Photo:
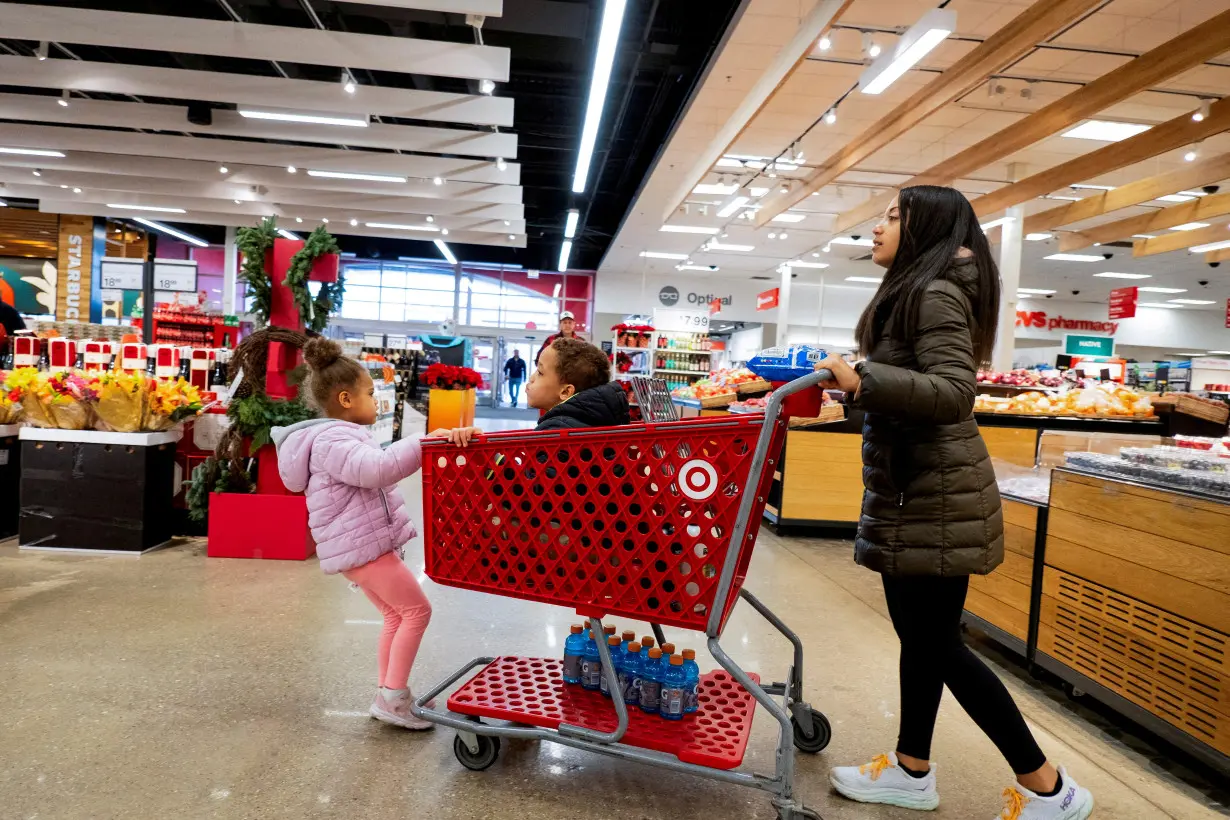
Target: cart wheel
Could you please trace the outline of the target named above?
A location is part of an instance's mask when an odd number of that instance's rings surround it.
[[[812,722],[813,732],[809,739],[797,720],[792,716],[793,734],[794,745],[801,751],[812,754],[818,753],[827,747],[831,739],[831,725],[824,714],[815,709],[811,709],[810,713]]]
[[[823,820],[822,816],[814,810],[807,807],[801,807],[789,809],[778,809],[778,820]]]
[[[500,738],[481,735],[477,735],[478,751],[473,754],[459,735],[455,737],[453,746],[455,755],[461,764],[472,771],[482,771],[490,767],[497,759],[500,749]]]

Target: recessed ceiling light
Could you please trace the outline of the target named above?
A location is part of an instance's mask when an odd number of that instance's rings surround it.
[[[853,282],[881,284],[882,280],[881,278],[858,276],[853,276],[847,277],[845,281]]]
[[[1035,233],[1028,233],[1024,238],[1029,241],[1044,241],[1052,238],[1053,234],[1046,232],[1039,232]]]
[[[824,269],[831,266],[827,263],[817,263],[795,260],[787,263],[787,265],[794,267],[816,269]]]
[[[301,217],[296,217],[295,219],[296,223],[301,223],[303,222],[303,218]]]
[[[503,157],[498,157],[496,161],[497,170],[502,172],[507,169],[507,160]]]
[[[1210,223],[1194,222],[1190,222],[1174,226],[1170,230],[1177,231],[1190,231],[1210,227]]]
[[[1041,198],[1048,199],[1075,202],[1083,201],[1081,197],[1062,195],[1046,195]]]
[[[1076,189],[1082,189],[1095,190],[1110,191],[1115,190],[1115,186],[1077,183],[1068,186],[1069,188]]]
[[[862,237],[857,239],[850,237],[839,236],[831,239],[828,244],[849,245],[863,247],[871,247],[875,244],[871,238]]]
[[[226,165],[222,165],[218,167],[221,174],[225,174],[229,173],[229,169]]]
[[[1137,288],[1141,292],[1168,294],[1176,294],[1186,292],[1186,289],[1148,286],[1142,286]]]
[[[774,218],[770,221],[784,223],[798,223],[804,221],[807,215],[803,214],[790,212],[786,212],[773,217]]]
[[[239,199],[238,199],[233,200],[233,201],[235,205],[241,205],[242,203],[243,202]]]
[[[405,177],[390,175],[363,173],[341,172],[310,169],[306,172],[310,177],[340,179],[399,183],[403,183],[407,181]]]
[[[417,225],[393,223],[371,222],[364,222],[365,227],[378,229],[401,230],[427,232],[441,232],[438,227],[431,225]]]
[[[291,174],[296,174],[298,169],[295,166],[291,165],[286,168],[287,172]]]
[[[1095,277],[1106,278],[1136,280],[1148,278],[1152,275],[1134,273],[1112,272],[1103,272],[1094,275]]]
[[[766,195],[771,189],[767,187],[756,187],[755,186],[747,188],[753,198],[760,198]]]
[[[336,125],[350,127],[369,127],[368,117],[309,114],[286,111],[253,109],[240,106],[237,110],[240,116],[249,119],[265,120],[309,124]]]
[[[1172,299],[1167,301],[1175,304],[1194,305],[1209,305],[1216,304],[1216,300],[1203,300],[1182,298],[1180,299]]]
[[[688,270],[715,272],[721,270],[717,265],[705,266],[684,264],[675,266],[676,269],[681,271]]]
[[[693,193],[704,195],[728,195],[735,192],[740,187],[736,184],[724,184],[719,183],[715,184],[699,184],[694,187]]]
[[[1099,120],[1089,120],[1063,133],[1063,137],[1110,142],[1116,142],[1124,140],[1149,130],[1152,126],[1141,124]]]
[[[1133,234],[1130,238],[1147,239],[1152,239],[1157,237],[1154,235],[1144,234]]]
[[[41,177],[42,175],[41,171],[37,169],[36,169],[32,171],[32,174],[37,177]]]
[[[756,247],[752,245],[736,244],[729,244],[712,241],[706,245],[706,250],[722,252],[751,252]]]
[[[993,228],[1007,224],[1015,221],[1015,217],[1006,216],[1004,217],[998,218],[982,224],[980,226],[984,232]]]
[[[1037,295],[1051,295],[1056,293],[1056,290],[1042,289],[1022,288],[1018,288],[1018,294]]]
[[[133,211],[145,211],[171,213],[184,214],[187,210],[180,208],[130,204],[121,204],[109,203],[105,206],[110,209]]]
[[[63,152],[52,150],[38,149],[15,147],[4,147],[0,146],[0,154],[51,157],[62,158],[66,156]]]
[[[1201,253],[1230,248],[1230,240],[1225,240],[1191,247],[1187,250],[1192,253]]]
[[[442,228],[440,232],[441,232],[441,234],[446,236],[449,235],[449,229],[445,228]]]
[[[664,225],[659,228],[660,232],[680,233],[713,235],[720,232],[720,228],[712,228],[700,226],[676,225]]]
[[[778,237],[776,232],[771,232],[769,233],[768,234],[768,239],[773,240],[774,240]]]
[[[352,218],[349,220],[349,224],[353,227],[358,225],[358,221],[356,218]]]
[[[1193,197],[1203,197],[1209,195],[1203,191],[1185,190],[1177,193],[1188,196]]]
[[[742,161],[728,157],[722,157],[714,164],[718,167],[726,167],[743,168],[744,166]]]
[[[1058,261],[1081,262],[1094,262],[1105,261],[1102,255],[1079,254],[1071,253],[1055,253],[1043,258],[1047,260]]]
[[[867,67],[857,83],[862,93],[872,95],[880,94],[941,43],[955,30],[957,18],[955,12],[939,8],[928,11],[898,39],[891,53]],[[880,55],[880,46],[872,42],[867,48],[868,55],[873,58]]]
[[[74,194],[78,194],[82,193],[82,189],[78,187],[76,187],[72,189]]]
[[[648,251],[642,251],[639,255],[645,258],[672,260],[687,260],[688,254]]]
[[[1195,196],[1182,193],[1175,194],[1171,194],[1159,197],[1156,197],[1157,201],[1174,202],[1187,202],[1196,198]]]
[[[487,77],[479,81],[479,90],[482,95],[492,95],[495,89],[495,82]]]
[[[748,202],[749,198],[745,196],[737,196],[717,211],[718,218],[729,218]]]

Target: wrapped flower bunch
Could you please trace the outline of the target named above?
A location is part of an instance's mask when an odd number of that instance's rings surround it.
[[[470,368],[441,364],[437,363],[429,366],[424,372],[422,378],[424,383],[433,389],[446,390],[464,390],[478,388],[482,383],[482,377],[478,372]]]
[[[98,429],[119,432],[160,431],[169,429],[182,420],[200,412],[202,405],[199,389],[182,379],[172,381],[153,379],[142,373],[107,372],[97,378],[97,403]]]
[[[40,372],[34,368],[17,368],[9,374],[5,382],[9,400],[16,401],[19,395],[26,422],[39,427],[79,430],[89,427],[93,417],[93,404],[98,396],[93,382],[72,371],[62,371],[50,373]]]
[[[15,424],[22,420],[23,411],[21,390],[14,388],[9,388],[7,384],[9,373],[0,372],[0,411],[0,424]]]

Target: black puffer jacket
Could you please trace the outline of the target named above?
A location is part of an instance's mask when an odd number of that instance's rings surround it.
[[[622,386],[615,381],[579,392],[548,411],[540,420],[535,430],[546,430],[614,426],[628,424],[630,420],[628,400]]]
[[[972,414],[976,387],[976,364],[973,357],[971,293],[977,280],[973,260],[957,259],[943,278],[933,283],[921,304],[916,338],[911,342],[892,339],[891,318],[866,361],[857,366],[863,381],[855,404],[866,412],[862,453],[865,492],[856,542],[856,562],[887,575],[949,576],[990,573],[1002,562],[1004,545],[1001,503],[989,455]]]

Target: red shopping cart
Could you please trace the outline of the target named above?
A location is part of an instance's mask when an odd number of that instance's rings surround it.
[[[827,374],[821,371],[778,388],[762,415],[695,419],[600,429],[491,434],[461,449],[425,440],[423,458],[426,573],[439,584],[574,608],[602,636],[602,617],[616,615],[649,621],[661,641],[662,625],[706,632],[709,651],[723,668],[701,677],[699,712],[673,723],[563,682],[559,660],[504,656],[475,658],[418,698],[412,709],[417,716],[457,730],[454,753],[466,768],[484,770],[497,760],[501,737],[540,739],[769,791],[781,820],[819,817],[793,796],[794,747],[814,754],[827,746],[832,733],[827,719],[802,698],[802,645],[797,635],[743,586],[771,480],[784,442],[787,418],[816,403],[813,388]],[[783,682],[765,685],[737,665],[719,643],[728,616],[741,597],[793,643],[793,662]],[[774,775],[730,771],[742,763],[757,703],[781,725]],[[482,668],[448,698],[448,712],[426,708],[428,702],[478,668]],[[608,648],[599,641],[603,672],[612,691],[619,691]]]

